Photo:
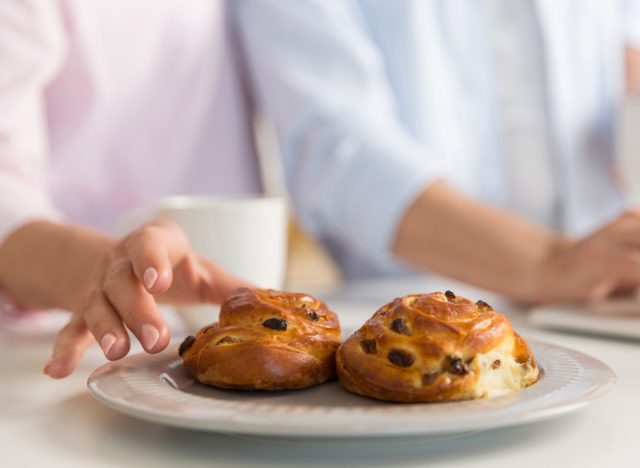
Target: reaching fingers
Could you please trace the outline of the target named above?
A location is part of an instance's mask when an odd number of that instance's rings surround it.
[[[163,317],[159,312],[154,298],[149,294],[138,280],[127,258],[123,258],[114,262],[105,277],[103,284],[103,291],[108,301],[124,323],[138,339],[147,352],[156,353],[167,347],[170,338],[169,332]]]
[[[116,360],[125,356],[131,348],[127,328],[135,335],[147,352],[156,353],[166,348],[170,341],[169,331],[164,319],[157,309],[156,297],[181,303],[221,302],[237,287],[249,285],[226,272],[210,262],[199,258],[191,252],[184,233],[175,223],[160,219],[151,222],[136,231],[119,243],[112,255],[103,277],[96,282],[95,288],[67,326],[59,333],[54,347],[53,358],[45,367],[44,372],[54,378],[62,378],[73,372],[87,347],[95,338],[108,359]]]
[[[204,302],[222,302],[231,291],[240,286],[249,286],[249,284],[234,277],[215,265],[194,255],[181,228],[170,220],[156,219],[142,227],[128,237],[124,244],[126,254],[132,264],[135,275],[144,286],[146,290],[155,296],[159,301],[177,304],[192,304]]]
[[[80,317],[74,316],[66,326],[59,332],[54,345],[52,358],[47,364],[44,369],[44,373],[55,379],[66,377],[71,374],[76,368],[87,347],[92,343],[93,337]]]
[[[153,294],[160,294],[166,291],[171,286],[173,278],[173,267],[189,254],[189,247],[187,239],[179,226],[169,220],[157,219],[143,226],[130,235],[125,242],[126,253],[132,264],[136,276],[145,287],[147,291]]]
[[[91,293],[82,310],[82,314],[87,327],[93,335],[106,357],[111,360],[116,360],[126,356],[130,348],[130,343],[128,335],[121,318],[100,289],[97,289]]]

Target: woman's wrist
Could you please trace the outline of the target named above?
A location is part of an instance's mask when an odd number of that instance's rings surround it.
[[[88,229],[72,225],[64,225],[46,221],[35,221],[20,228],[10,235],[0,247],[0,286],[27,307],[48,308],[61,308],[71,310],[79,306],[93,275],[97,273],[108,250],[115,242],[108,237]]]
[[[561,301],[563,297],[562,290],[566,286],[567,278],[560,277],[560,270],[557,263],[562,261],[563,253],[567,251],[574,245],[575,241],[565,236],[556,233],[545,248],[544,253],[537,263],[533,267],[530,281],[527,282],[526,302],[533,303],[545,303]]]

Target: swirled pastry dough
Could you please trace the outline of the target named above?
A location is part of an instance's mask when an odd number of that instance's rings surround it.
[[[421,402],[457,400],[497,396],[518,390],[537,382],[539,371],[535,359],[526,343],[513,329],[507,318],[482,301],[473,302],[449,291],[427,294],[416,294],[398,298],[382,307],[358,330],[343,343],[337,353],[337,370],[341,384],[353,393],[381,400],[401,402]]]
[[[281,390],[302,388],[321,383],[335,375],[335,352],[340,343],[340,328],[337,316],[324,303],[309,295],[268,290],[239,288],[222,304],[219,322],[199,331],[195,337],[187,337],[179,349],[187,372],[202,383],[218,387],[251,390]]]

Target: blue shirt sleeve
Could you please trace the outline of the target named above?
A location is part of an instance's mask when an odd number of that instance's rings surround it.
[[[380,267],[393,261],[391,250],[398,224],[409,206],[430,183],[441,176],[443,171],[436,158],[429,158],[426,149],[413,139],[399,120],[381,56],[367,30],[356,5],[351,2],[279,0],[252,0],[231,2],[259,104],[269,119],[274,121],[279,137],[287,186],[300,220],[312,234],[339,244]]]
[[[622,0],[621,16],[623,25],[622,25],[625,42],[630,46],[637,48],[640,48],[640,1],[636,0]]]

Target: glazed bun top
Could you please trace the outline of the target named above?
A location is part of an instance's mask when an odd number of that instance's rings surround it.
[[[355,393],[388,401],[441,401],[498,395],[524,387],[536,381],[538,372],[534,357],[523,339],[514,332],[508,319],[482,300],[475,302],[447,291],[424,294],[414,294],[395,299],[382,307],[340,347],[337,357],[338,373],[343,386]]]
[[[221,308],[219,319],[219,327],[234,326],[254,327],[265,331],[278,332],[272,335],[286,340],[299,335],[306,335],[321,334],[336,339],[340,339],[340,327],[337,315],[327,307],[325,303],[307,294],[301,293],[286,293],[269,289],[259,289],[239,288],[226,299]]]

